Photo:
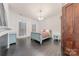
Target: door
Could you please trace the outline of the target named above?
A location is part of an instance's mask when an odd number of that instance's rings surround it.
[[[62,13],[63,11],[62,18],[61,24],[62,22],[61,26],[63,27],[61,27],[62,29],[61,33],[62,31],[62,39],[63,45],[64,53],[69,54],[71,49],[73,48],[73,5],[71,4],[69,4],[63,7],[63,9]]]
[[[73,48],[78,49],[79,49],[79,4],[77,3],[75,3],[74,6],[74,35],[75,47]]]
[[[72,47],[73,49],[73,5],[71,4],[69,5],[65,8],[66,10],[65,9],[65,14],[66,18],[65,16],[66,22],[66,26],[65,24],[66,30],[65,35],[66,33],[65,41],[66,47],[71,49]]]
[[[64,36],[62,36],[64,40],[62,41],[64,41],[64,45],[69,48],[72,48],[73,34],[72,36],[73,32],[73,5],[71,4],[69,5],[65,7],[64,7],[63,11],[64,9],[63,13],[63,17],[62,24],[63,22],[62,27],[63,31],[62,29],[62,35]]]
[[[65,43],[65,39],[66,33],[65,35],[66,30],[66,26],[65,13],[65,8],[63,6],[62,10],[61,23],[61,40],[62,38],[61,43],[61,44],[63,48],[65,44],[63,43]]]

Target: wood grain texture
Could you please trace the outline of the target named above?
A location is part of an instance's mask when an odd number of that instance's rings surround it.
[[[72,3],[74,4],[69,4],[65,5],[62,9],[62,19],[61,21],[62,25],[61,27],[62,31],[61,29],[62,34],[61,32],[62,36],[62,44],[64,51],[65,54],[70,55],[79,55],[79,4],[75,3],[76,4]]]

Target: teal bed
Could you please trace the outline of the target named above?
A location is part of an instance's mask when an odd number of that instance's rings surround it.
[[[31,32],[31,39],[33,40],[35,40],[41,43],[39,44],[42,44],[42,41],[48,38],[52,38],[52,33],[53,32],[49,31],[49,35],[48,35],[44,37],[44,34],[43,34],[36,32]]]

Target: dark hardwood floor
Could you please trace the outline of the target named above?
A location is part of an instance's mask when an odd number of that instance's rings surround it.
[[[22,39],[17,39],[17,43],[10,46],[10,48],[8,50],[6,55],[9,56],[61,56],[61,44],[60,40],[59,42],[55,41],[52,40],[54,39],[50,39],[44,40],[42,45],[39,44],[39,42],[29,39],[31,38],[24,39],[26,38]]]

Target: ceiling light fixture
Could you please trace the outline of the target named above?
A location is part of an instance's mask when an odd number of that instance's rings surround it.
[[[38,20],[43,20],[44,18],[42,15],[42,10],[40,10],[40,17],[39,15]]]

